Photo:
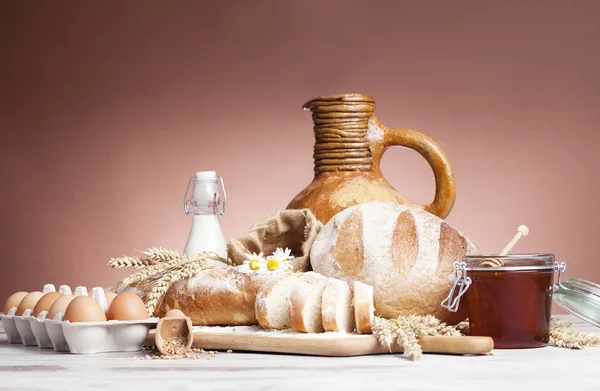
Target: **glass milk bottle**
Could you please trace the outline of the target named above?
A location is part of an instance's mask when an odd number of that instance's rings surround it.
[[[193,214],[191,230],[184,251],[186,255],[191,256],[204,252],[213,252],[225,259],[227,259],[225,239],[221,230],[218,216],[224,214],[226,205],[226,195],[222,178],[217,176],[215,171],[204,171],[202,172],[197,172],[195,176],[190,178],[184,198],[184,208],[186,215]],[[221,191],[223,199],[219,198],[217,184],[220,179],[221,185]]]

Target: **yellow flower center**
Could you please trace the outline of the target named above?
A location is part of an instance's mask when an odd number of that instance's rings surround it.
[[[259,270],[260,268],[260,261],[257,259],[252,259],[249,263],[249,268],[252,270]]]
[[[272,259],[267,262],[267,266],[268,270],[273,271],[278,269],[279,267],[279,263],[276,259]]]

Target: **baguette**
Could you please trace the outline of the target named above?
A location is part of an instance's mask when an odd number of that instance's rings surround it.
[[[172,284],[159,304],[157,311],[157,316],[162,317],[169,311],[173,309],[179,309],[191,318],[193,325],[219,325],[223,326],[250,325],[259,324],[255,312],[255,301],[257,293],[260,287],[271,279],[276,280],[282,277],[284,273],[243,273],[232,267],[211,269],[202,271],[195,276],[177,281]]]

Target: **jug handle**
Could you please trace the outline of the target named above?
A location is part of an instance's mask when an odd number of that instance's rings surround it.
[[[386,149],[391,146],[404,146],[414,150],[420,154],[427,160],[433,171],[435,178],[436,186],[435,197],[431,204],[423,206],[424,210],[438,216],[443,219],[448,216],[454,204],[456,196],[456,185],[451,164],[444,152],[438,144],[429,137],[422,133],[413,130],[401,128],[388,128],[382,125],[383,132],[383,144]]]

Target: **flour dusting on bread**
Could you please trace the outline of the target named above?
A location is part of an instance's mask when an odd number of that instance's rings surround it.
[[[480,254],[479,250],[471,241],[440,218],[421,209],[395,203],[371,202],[350,207],[334,216],[324,227],[317,237],[311,250],[311,263],[313,270],[326,276],[344,280],[350,283],[358,281],[373,286],[375,309],[378,315],[391,318],[401,315],[433,315],[446,322],[456,323],[465,319],[467,315],[464,308],[455,313],[450,313],[440,306],[451,287],[453,280],[452,263],[461,260],[463,255]],[[363,258],[360,270],[356,270],[354,265],[360,264],[360,260],[352,259],[350,268],[343,266],[346,261],[341,252],[334,250],[340,237],[353,237],[363,243],[351,243],[352,248],[363,248]],[[345,221],[350,216],[362,222],[362,234],[347,235]],[[410,255],[416,249],[416,259]]]

